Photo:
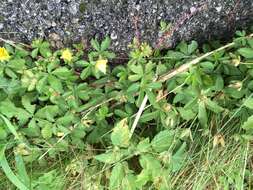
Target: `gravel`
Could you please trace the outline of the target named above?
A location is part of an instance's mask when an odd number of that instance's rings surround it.
[[[165,35],[160,31],[160,22],[163,21],[170,23],[175,27],[172,34],[165,38],[162,45],[169,47],[181,40],[187,40],[195,39],[202,42],[209,39],[228,38],[233,34],[236,28],[244,28],[250,25],[253,21],[253,0],[146,0],[42,0],[1,0],[0,7],[0,36],[12,40],[30,43],[34,38],[41,38],[50,39],[55,47],[59,48],[72,42],[87,41],[95,37],[101,39],[106,36],[110,36],[112,40],[112,50],[119,52],[127,52],[128,45],[134,37],[139,37],[141,41],[146,41],[156,48],[159,40]],[[205,8],[199,8],[204,6]]]

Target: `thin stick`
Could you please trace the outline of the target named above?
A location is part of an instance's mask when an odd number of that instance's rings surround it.
[[[20,50],[21,50],[23,49],[19,47],[19,45],[18,47],[14,41],[8,40],[1,38],[0,37],[0,41],[1,41],[10,45]],[[21,43],[17,43],[25,47],[30,48],[31,48],[31,46],[26,44]]]
[[[163,82],[165,82],[170,79],[177,75],[186,71],[192,66],[198,64],[199,62],[213,54],[223,50],[234,46],[235,44],[235,42],[231,42],[233,43],[230,43],[217,49],[207,53],[183,65],[178,68],[171,71],[160,77],[159,77],[158,81]],[[246,37],[246,38],[250,38],[253,37],[253,33]]]
[[[133,124],[131,128],[130,134],[130,138],[131,138],[134,132],[136,127],[137,127],[138,122],[142,114],[147,102],[148,98],[147,94],[146,94],[137,113]]]

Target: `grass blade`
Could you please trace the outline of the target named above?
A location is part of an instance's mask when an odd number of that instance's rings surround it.
[[[29,188],[24,185],[20,180],[14,173],[11,169],[6,159],[5,154],[5,146],[2,145],[0,148],[0,166],[2,167],[3,171],[8,179],[18,188],[21,190],[29,190]]]

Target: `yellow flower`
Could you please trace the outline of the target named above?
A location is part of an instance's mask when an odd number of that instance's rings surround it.
[[[4,47],[0,47],[0,61],[8,61],[10,57],[7,51]]]
[[[72,59],[72,53],[69,49],[65,49],[62,53],[62,54],[61,58],[65,60],[63,61],[67,61],[70,62]]]
[[[99,59],[98,61],[97,59],[95,66],[96,70],[98,70],[105,74],[106,74],[106,68],[108,60],[106,59]]]

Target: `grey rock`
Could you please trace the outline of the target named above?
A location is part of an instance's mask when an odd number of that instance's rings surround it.
[[[1,0],[0,7],[0,36],[3,38],[30,43],[33,39],[42,37],[46,39],[52,40],[55,47],[67,45],[72,42],[84,41],[86,42],[95,37],[101,39],[107,36],[112,37],[112,50],[117,52],[126,53],[128,44],[136,37],[143,41],[150,43],[153,47],[170,47],[176,44],[178,41],[195,39],[201,42],[211,39],[222,39],[231,37],[236,28],[245,28],[253,22],[253,0],[143,0],[42,0],[20,0],[16,1],[10,0]],[[167,35],[161,32],[159,27],[161,20],[172,24],[171,34]]]

